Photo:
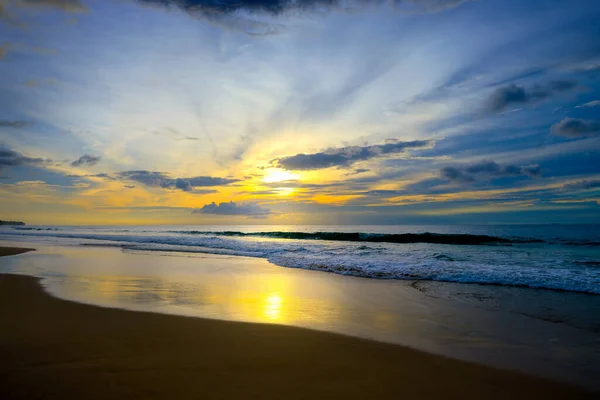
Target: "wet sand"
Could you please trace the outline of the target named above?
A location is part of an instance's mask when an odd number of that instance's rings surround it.
[[[0,257],[7,256],[16,255],[24,253],[31,251],[35,251],[35,249],[30,248],[10,247],[0,247]]]
[[[222,399],[320,399],[398,398],[453,399],[483,398],[492,399],[516,398],[573,399],[596,397],[571,387],[522,374],[450,359],[403,347],[329,333],[284,326],[221,321],[105,308],[76,303],[51,297],[43,291],[36,278],[14,275],[0,275],[0,398],[89,399],[176,399],[199,398]]]

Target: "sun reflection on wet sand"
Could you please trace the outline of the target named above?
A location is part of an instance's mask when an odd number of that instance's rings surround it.
[[[530,358],[543,367],[551,363],[565,363],[577,359],[592,363],[593,354],[589,352],[597,339],[585,336],[570,338],[566,333],[560,346],[556,345],[552,354],[541,344],[559,334],[542,323],[535,323],[500,313],[490,314],[486,311],[458,306],[426,296],[410,287],[408,282],[384,281],[345,277],[313,271],[281,268],[259,259],[238,257],[190,255],[183,256],[171,253],[131,253],[112,248],[54,247],[40,247],[37,251],[14,258],[4,258],[0,271],[34,275],[44,278],[42,282],[49,292],[59,297],[91,304],[135,310],[239,321],[282,324],[342,333],[406,345],[450,356],[481,362],[493,360],[497,366],[514,367],[511,361],[518,358],[523,347],[527,347]],[[524,332],[515,344],[514,325]],[[569,353],[558,353],[567,348]]]
[[[266,296],[264,303],[264,315],[266,319],[270,320],[275,321],[279,320],[281,316],[282,306],[284,301],[282,296],[278,293],[271,293]]]

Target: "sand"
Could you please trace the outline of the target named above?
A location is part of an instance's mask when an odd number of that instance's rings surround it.
[[[17,255],[31,251],[35,251],[35,249],[28,248],[10,247],[0,247],[0,257],[5,256]]]
[[[232,322],[111,309],[70,302],[52,297],[45,293],[36,278],[14,275],[0,275],[0,399],[7,399],[205,399],[413,399],[482,399],[566,399],[597,398],[578,389],[522,374],[450,359],[403,347],[329,333],[275,325]]]

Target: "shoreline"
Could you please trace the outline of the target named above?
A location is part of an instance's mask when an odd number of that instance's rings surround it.
[[[36,249],[30,248],[12,247],[8,247],[0,246],[0,257],[17,255],[32,251],[36,251]]]
[[[571,386],[519,373],[452,359],[401,346],[336,334],[288,326],[224,321],[100,307],[73,302],[53,297],[44,291],[37,278],[15,275],[0,275],[0,361],[0,392],[3,398],[39,397],[50,398],[189,398],[193,397],[226,398],[382,398],[507,398],[594,398],[592,394]]]

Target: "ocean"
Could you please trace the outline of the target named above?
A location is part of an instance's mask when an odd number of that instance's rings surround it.
[[[314,225],[274,226],[263,225],[203,226],[28,226],[0,227],[0,234],[6,238],[47,241],[68,241],[83,245],[117,246],[129,250],[186,252],[262,258],[280,267],[307,269],[366,278],[463,283],[517,287],[594,294],[600,294],[600,225],[506,225],[486,226],[482,225],[422,226],[415,225],[395,226],[318,226]]]
[[[600,390],[597,378],[600,368],[600,228],[594,225],[448,226],[292,226],[232,226],[0,226],[0,241],[2,245],[35,248],[34,252],[0,259],[0,273],[14,273],[39,277],[45,290],[59,298],[107,307],[246,322],[281,324],[338,333],[403,345],[446,356],[536,374]]]

